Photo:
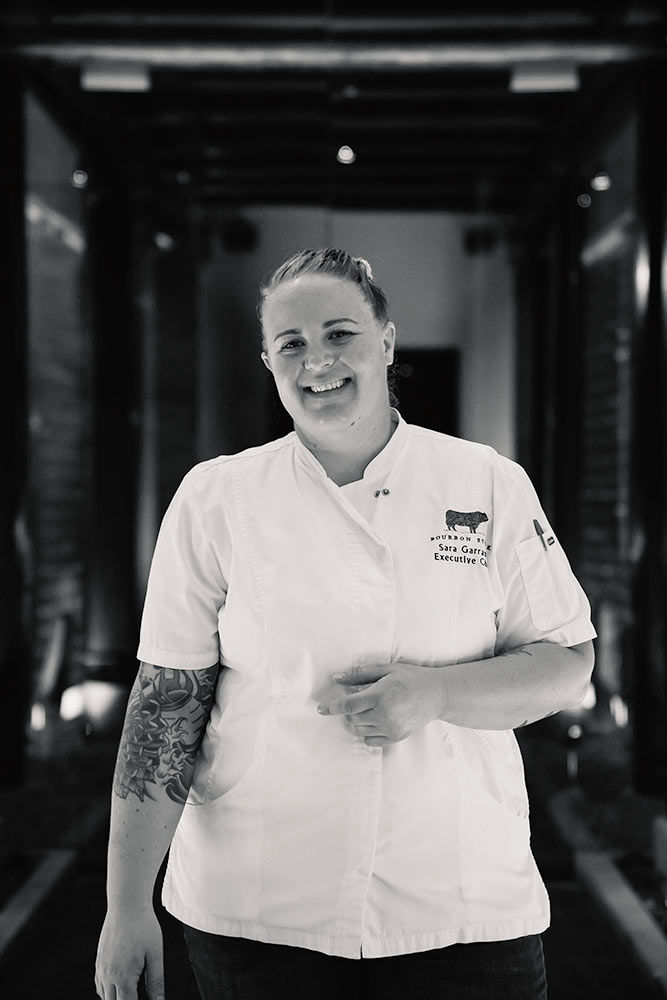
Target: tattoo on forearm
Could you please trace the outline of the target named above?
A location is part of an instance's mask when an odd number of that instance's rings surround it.
[[[496,658],[501,658],[511,656],[521,653],[530,656],[534,655],[530,647],[532,644],[526,645],[506,650],[497,654],[496,653]]]
[[[150,786],[163,787],[169,798],[176,803],[185,804],[194,765],[214,697],[219,667],[215,665],[204,670],[182,671],[142,664],[130,696],[114,776],[113,792],[123,799],[133,792],[142,802],[145,797],[154,798]]]

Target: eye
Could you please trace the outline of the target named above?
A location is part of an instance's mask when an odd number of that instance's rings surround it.
[[[347,330],[334,330],[330,335],[330,339],[339,339],[344,337],[353,336],[355,332]]]
[[[302,340],[294,339],[283,343],[279,350],[281,352],[292,350],[302,345]]]

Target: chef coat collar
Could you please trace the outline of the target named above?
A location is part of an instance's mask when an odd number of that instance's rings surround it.
[[[408,426],[396,408],[390,408],[392,423],[396,426],[386,446],[367,465],[362,478],[365,482],[386,476],[397,461],[407,441],[408,435]],[[303,464],[319,475],[328,478],[325,470],[321,464],[300,439],[297,433],[294,432],[296,454]]]

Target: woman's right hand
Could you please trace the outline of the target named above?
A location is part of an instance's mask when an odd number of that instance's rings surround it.
[[[98,996],[104,1000],[137,1000],[139,981],[143,973],[147,997],[151,1000],[164,1000],[163,938],[161,928],[152,907],[138,910],[118,905],[108,910],[99,939],[95,972],[95,985]]]

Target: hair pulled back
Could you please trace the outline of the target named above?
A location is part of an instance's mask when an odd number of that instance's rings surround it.
[[[264,304],[269,294],[283,284],[307,274],[322,274],[349,281],[359,287],[364,298],[369,305],[376,320],[384,326],[388,321],[388,307],[386,295],[376,282],[369,262],[361,257],[354,257],[342,249],[324,247],[317,249],[304,249],[283,262],[260,286],[257,313],[261,323]],[[388,367],[387,378],[390,404],[394,407],[398,406],[397,388],[397,362]]]
[[[261,321],[265,300],[270,293],[281,285],[306,274],[323,274],[349,281],[358,286],[371,309],[376,320],[383,325],[388,321],[386,296],[374,279],[370,264],[364,258],[352,256],[344,250],[328,247],[317,249],[304,249],[281,264],[260,287],[257,311]]]

